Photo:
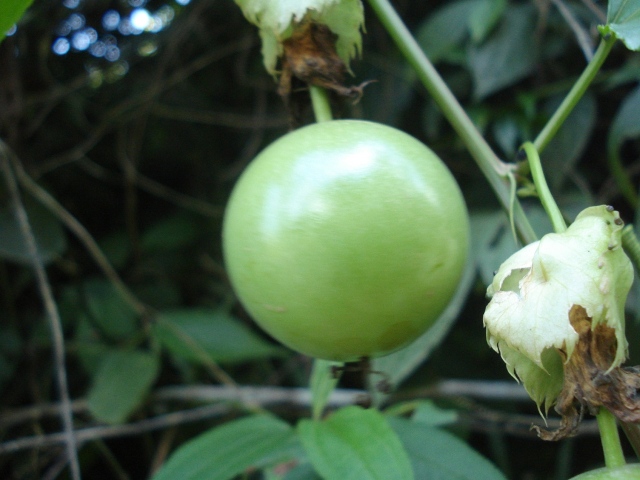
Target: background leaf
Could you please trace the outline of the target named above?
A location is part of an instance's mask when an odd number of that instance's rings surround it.
[[[89,408],[94,417],[101,421],[114,424],[124,422],[131,413],[141,404],[158,375],[159,367],[159,358],[155,355],[141,351],[132,351],[116,350],[106,354],[93,380],[93,384],[87,395],[87,400]]]
[[[507,5],[507,0],[482,0],[477,3],[469,18],[469,26],[472,38],[476,42],[481,42],[492,30],[502,15]]]
[[[164,466],[153,476],[153,480],[227,480],[240,474],[250,467],[259,468],[299,456],[301,449],[294,429],[284,422],[274,417],[265,415],[255,415],[230,422],[209,431],[191,440],[177,449]]]
[[[436,63],[447,56],[453,49],[460,46],[462,42],[469,34],[469,24],[464,20],[471,17],[471,13],[479,6],[479,0],[459,0],[445,4],[426,19],[418,28],[415,34],[416,40],[432,63]]]
[[[506,10],[505,15],[496,31],[481,46],[472,46],[469,53],[469,63],[474,83],[474,97],[479,100],[524,78],[534,70],[537,59],[535,43],[530,40],[534,37],[535,21],[532,5],[513,5]]]
[[[145,231],[141,238],[141,248],[149,252],[163,252],[176,250],[191,245],[197,240],[199,232],[199,227],[192,217],[183,213],[172,215],[158,222]]]
[[[386,419],[379,411],[372,409],[366,410],[353,405],[339,410],[323,421],[301,420],[298,426],[299,435],[311,462],[322,477],[328,480],[409,480],[414,478],[408,456],[398,438],[388,424]]]
[[[609,163],[609,167],[618,187],[627,200],[633,205],[637,205],[638,199],[636,188],[624,167],[621,157],[620,148],[624,142],[640,135],[640,124],[638,110],[640,107],[640,87],[638,87],[625,98],[612,123],[607,142],[607,150]]]
[[[330,395],[338,383],[342,372],[333,370],[344,366],[344,363],[320,359],[314,359],[310,382],[310,386],[312,397],[312,416],[315,420],[320,418]]]
[[[463,441],[451,434],[438,428],[428,427],[403,418],[391,417],[389,422],[409,454],[416,478],[434,480],[505,480],[504,475],[491,463],[472,449]]]
[[[239,362],[285,354],[284,350],[264,340],[245,326],[238,320],[219,310],[195,309],[187,309],[162,312],[153,325],[153,333],[157,340],[174,356],[196,363],[201,363],[204,355],[214,361],[219,362]]]
[[[67,245],[65,233],[59,220],[50,212],[38,203],[26,197],[23,201],[36,242],[39,254],[43,262],[48,263],[65,251]],[[10,202],[5,201],[0,209],[0,257],[9,260],[25,264],[32,264],[24,238],[16,219]],[[0,186],[0,193],[5,190]]]
[[[93,279],[85,282],[82,286],[82,293],[84,302],[86,302],[87,312],[91,320],[99,329],[104,334],[111,339],[121,339],[126,338],[132,335],[136,332],[138,325],[138,315],[131,305],[125,301],[122,295],[110,281],[103,279]]]
[[[591,137],[596,123],[597,109],[595,98],[591,93],[587,92],[576,106],[560,129],[542,153],[541,158],[545,172],[549,172],[546,176],[552,191],[556,192],[568,177],[572,176],[573,170],[578,160],[582,155]],[[562,98],[557,98],[547,104],[547,110],[550,116],[560,104]]]
[[[454,423],[458,418],[458,412],[455,410],[445,409],[438,407],[432,400],[425,400],[419,402],[411,417],[412,421],[422,425],[433,427],[448,425]]]

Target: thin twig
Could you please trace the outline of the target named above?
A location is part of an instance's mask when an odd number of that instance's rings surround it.
[[[271,406],[281,404],[303,407],[311,406],[312,398],[310,389],[306,388],[260,387],[244,386],[235,388],[213,385],[193,385],[191,386],[176,386],[164,387],[156,391],[152,397],[158,401],[172,401],[229,402],[245,404],[255,403],[263,406]],[[337,389],[332,392],[327,405],[332,408],[349,405],[356,403],[367,392],[357,389]]]
[[[224,404],[215,404],[167,414],[123,425],[109,426],[99,426],[80,429],[75,430],[75,439],[78,444],[82,444],[92,440],[138,435],[147,432],[204,420],[223,415],[229,411],[230,407]],[[41,435],[21,438],[0,444],[0,455],[12,454],[20,450],[57,446],[65,441],[64,433],[55,433],[53,434]]]
[[[181,121],[191,123],[240,129],[269,128],[286,128],[288,124],[287,118],[283,116],[279,117],[268,116],[256,120],[254,115],[244,114],[229,112],[216,112],[209,110],[200,110],[191,108],[175,107],[156,103],[151,109],[151,113],[160,118],[164,118],[176,121]]]
[[[14,169],[20,185],[63,222],[65,226],[75,234],[78,239],[84,246],[108,279],[114,284],[121,295],[132,307],[139,315],[144,316],[148,313],[148,308],[141,302],[137,298],[120,277],[98,245],[92,236],[80,222],[68,211],[51,195],[33,180],[26,172],[19,161],[13,157]]]
[[[36,277],[48,321],[52,339],[55,373],[61,405],[61,418],[63,426],[62,438],[65,444],[72,480],[81,480],[81,475],[76,444],[73,427],[73,419],[65,363],[65,348],[63,331],[61,321],[43,262],[40,256],[31,225],[22,201],[10,159],[12,155],[6,145],[0,139],[0,160],[6,183],[13,205],[14,212],[27,248]]]
[[[164,387],[158,390],[150,397],[154,403],[181,402],[216,402],[205,406],[175,412],[119,426],[97,426],[75,430],[75,437],[79,444],[94,440],[138,435],[151,431],[169,428],[223,416],[247,405],[258,404],[264,407],[273,407],[281,405],[309,409],[311,404],[311,392],[306,388],[260,387],[245,386],[233,387],[202,385]],[[431,395],[453,398],[473,397],[491,400],[524,400],[529,399],[521,386],[508,382],[453,380],[445,380],[427,390]],[[538,415],[522,415],[497,411],[485,408],[479,409],[471,407],[460,413],[459,423],[480,432],[491,432],[499,428],[506,434],[525,437],[531,436],[530,425],[542,421]],[[22,450],[58,446],[64,442],[64,435],[59,433],[13,439],[0,444],[0,455],[11,454]],[[338,408],[357,403],[367,393],[363,390],[351,389],[336,389],[331,394],[328,401],[329,408]],[[584,421],[579,429],[582,434],[597,434],[596,421]],[[415,390],[413,398],[425,398],[426,389]],[[559,424],[559,419],[549,419],[548,424],[553,427]],[[57,407],[39,409],[44,413],[52,413]]]
[[[582,0],[583,3],[595,14],[598,19],[598,21],[604,24],[607,22],[607,14],[592,0]]]
[[[586,29],[582,27],[573,14],[562,0],[551,0],[553,4],[557,7],[559,11],[573,32],[580,47],[588,63],[593,58],[594,52],[594,45]]]
[[[255,403],[267,407],[277,404],[285,404],[301,407],[308,407],[311,403],[311,394],[308,388],[294,388],[263,386],[188,385],[160,387],[149,398],[154,402],[182,401],[187,402],[232,402],[240,404]],[[408,400],[418,398],[448,398],[463,397],[489,401],[530,402],[530,398],[522,385],[509,381],[446,379],[428,387],[408,390],[394,395],[393,402]],[[3,413],[0,417],[0,431],[24,422],[35,422],[45,417],[59,415],[60,407],[58,403],[30,406]],[[335,389],[329,401],[332,408],[355,403],[361,395],[365,395],[367,391],[354,389]],[[75,400],[72,404],[73,412],[80,413],[88,411],[88,403],[84,400]]]
[[[148,193],[180,207],[197,213],[207,217],[216,218],[220,218],[223,212],[223,207],[213,205],[207,202],[174,190],[138,172],[135,181],[138,188]],[[105,181],[109,181],[117,184],[122,185],[124,181],[122,176],[110,171],[86,157],[85,157],[77,164],[80,168],[93,177]]]
[[[182,68],[174,72],[162,84],[155,84],[150,88],[127,99],[115,106],[104,115],[101,122],[86,136],[86,140],[65,152],[46,159],[33,169],[32,173],[36,179],[46,173],[62,166],[82,159],[98,142],[104,135],[123,122],[147,113],[144,109],[139,108],[156,99],[160,94],[184,81],[192,75],[213,63],[252,45],[255,40],[251,37],[245,37],[234,42],[229,43],[219,48],[210,51],[198,57]]]
[[[6,430],[11,427],[25,422],[34,423],[45,417],[54,416],[60,416],[60,403],[48,403],[46,404],[40,404],[7,411],[0,415],[0,430]],[[88,403],[84,400],[73,400],[70,405],[71,411],[76,414],[88,411]]]

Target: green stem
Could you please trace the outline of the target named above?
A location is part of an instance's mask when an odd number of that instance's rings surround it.
[[[600,433],[605,460],[605,465],[609,468],[613,468],[622,466],[626,464],[619,437],[616,419],[610,411],[603,407],[601,407],[596,417]]]
[[[615,42],[616,38],[613,34],[602,39],[592,59],[558,108],[534,141],[534,144],[538,152],[542,152],[557,132],[572,110],[582,97],[589,86],[602,66]]]
[[[640,242],[637,237],[634,229],[633,225],[629,224],[624,227],[622,231],[622,244],[625,251],[627,255],[636,269],[636,271],[640,272]]]
[[[310,387],[312,395],[312,418],[315,420],[320,420],[328,399],[331,393],[337,385],[340,376],[333,373],[333,366],[342,366],[343,364],[320,359],[314,359],[313,367],[310,382]],[[327,92],[324,88],[312,85],[308,85],[314,114],[316,122],[324,122],[333,120],[330,101]]]
[[[311,98],[312,106],[315,117],[317,123],[333,120],[331,107],[327,92],[324,88],[312,85],[309,85],[309,89]]]
[[[540,200],[546,212],[552,223],[553,228],[556,233],[560,233],[565,231],[567,227],[561,212],[554,199],[550,191],[544,175],[539,155],[534,145],[530,142],[527,142],[521,147],[526,154],[530,167],[533,180]]]
[[[418,77],[434,99],[447,119],[458,134],[482,171],[504,208],[508,211],[512,201],[509,194],[509,187],[506,177],[512,168],[500,160],[482,136],[446,84],[435,69],[400,18],[388,0],[368,0],[370,5],[385,28],[396,44],[398,48],[415,71]],[[518,201],[514,205],[514,216],[516,227],[523,242],[530,243],[536,240],[536,236]]]
[[[632,205],[634,209],[638,207],[638,195],[634,186],[622,162],[618,149],[618,145],[614,145],[610,144],[608,147],[608,152],[609,168],[620,192],[627,201]]]

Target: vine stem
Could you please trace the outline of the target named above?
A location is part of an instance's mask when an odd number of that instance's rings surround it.
[[[313,85],[309,85],[309,88],[312,105],[313,110],[316,122],[321,123],[319,122],[331,121],[333,118],[327,91],[324,88]]]
[[[510,197],[510,188],[506,179],[513,168],[500,160],[480,133],[446,84],[422,50],[400,18],[388,0],[368,0],[370,5],[400,51],[414,70],[420,80],[436,102],[445,116],[462,140],[507,212],[513,204],[513,214],[515,226],[523,243],[530,243],[536,240],[536,235],[522,209],[520,203]]]
[[[602,39],[593,57],[581,75],[571,89],[561,104],[552,116],[543,129],[538,135],[533,143],[538,152],[542,152],[557,132],[575,106],[582,97],[604,63],[616,41],[615,35],[611,34]]]
[[[610,411],[605,408],[601,407],[596,417],[600,433],[601,441],[604,453],[606,467],[611,468],[619,467],[625,465],[626,463],[621,445],[617,426],[616,419]]]
[[[526,142],[521,148],[526,154],[531,171],[532,177],[540,200],[546,212],[552,223],[553,228],[556,233],[561,233],[565,231],[567,227],[561,212],[550,191],[545,178],[538,152],[534,144],[530,142]]]

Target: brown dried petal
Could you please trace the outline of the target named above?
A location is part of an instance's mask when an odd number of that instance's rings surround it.
[[[355,86],[347,87],[343,83],[348,68],[338,54],[336,48],[337,37],[327,26],[305,19],[294,27],[292,35],[283,42],[283,52],[280,79],[278,91],[287,103],[292,91],[292,82],[294,78],[306,84],[318,86],[337,93],[342,96],[351,97],[357,100],[362,96],[363,88],[368,82]]]
[[[555,409],[562,417],[561,427],[554,431],[548,431],[535,427],[540,437],[545,440],[558,440],[574,434],[582,416],[577,412],[586,409],[595,415],[601,407],[608,408],[620,421],[632,423],[640,422],[640,399],[637,392],[640,387],[640,373],[634,368],[611,368],[616,356],[617,341],[614,329],[603,324],[599,324],[592,331],[592,320],[582,306],[575,305],[570,309],[569,318],[572,326],[579,335],[579,339],[571,356],[564,366],[564,382],[563,389],[558,397]]]

